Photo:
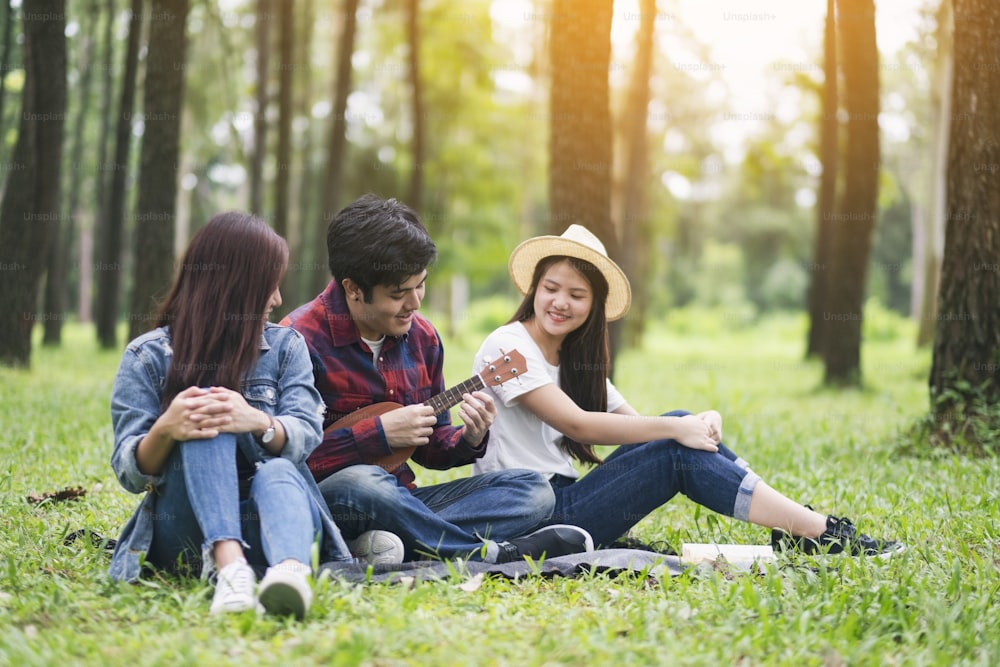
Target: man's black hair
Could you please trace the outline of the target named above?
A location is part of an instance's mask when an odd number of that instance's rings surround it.
[[[327,235],[329,266],[332,276],[338,283],[347,277],[359,285],[367,302],[371,301],[372,289],[378,285],[394,287],[406,281],[409,277],[420,273],[436,260],[437,248],[414,210],[395,199],[383,199],[373,194],[366,194],[341,210],[329,225]]]

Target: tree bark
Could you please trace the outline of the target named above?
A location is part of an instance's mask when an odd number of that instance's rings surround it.
[[[315,131],[311,110],[314,100],[312,70],[310,65],[316,9],[316,0],[303,0],[303,33],[297,41],[298,53],[297,59],[302,65],[298,73],[297,115],[307,121],[300,142],[299,158],[301,162],[297,200],[298,220],[296,245],[298,249],[296,265],[289,268],[283,288],[289,293],[285,298],[289,310],[314,296],[310,280],[317,264],[322,268],[326,266],[325,262],[314,260],[317,250],[320,257],[326,257],[325,245],[319,249],[306,240],[313,238],[312,231],[315,225],[316,196],[314,135]]]
[[[254,147],[250,167],[250,210],[257,215],[263,215],[263,166],[267,148],[267,111],[269,103],[270,57],[271,33],[271,0],[257,0],[256,35],[257,62],[256,105],[254,120]]]
[[[650,172],[648,124],[648,109],[650,98],[650,79],[653,67],[654,36],[657,10],[655,0],[642,0],[640,4],[640,23],[637,35],[637,48],[627,102],[620,125],[625,136],[623,186],[621,209],[619,217],[622,234],[622,268],[631,279],[633,299],[629,317],[624,322],[623,343],[630,348],[640,345],[648,299],[648,281],[651,250],[653,246],[648,200]]]
[[[549,186],[549,229],[554,234],[561,234],[571,223],[582,224],[600,238],[614,261],[621,261],[620,247],[611,220],[612,144],[608,74],[610,65],[611,43],[612,4],[603,0],[554,0],[552,9],[550,55],[552,80],[550,93]],[[620,324],[614,324],[610,332],[612,355],[618,349],[620,338]]]
[[[419,214],[423,213],[424,173],[424,164],[426,160],[426,127],[420,71],[420,47],[419,0],[407,0],[407,32],[409,48],[409,65],[408,72],[412,94],[411,99],[411,108],[413,128],[412,146],[413,160],[409,186],[408,205]]]
[[[923,282],[919,304],[919,323],[917,343],[922,347],[931,345],[934,341],[937,306],[943,250],[946,212],[946,199],[949,132],[951,125],[951,91],[953,83],[953,23],[951,7],[951,0],[942,0],[937,16],[936,36],[938,51],[933,71],[934,77],[931,92],[932,117],[934,121],[933,132],[933,152],[929,186],[930,200],[924,226],[923,245],[921,249],[922,267],[921,275]]]
[[[0,319],[0,364],[21,367],[30,366],[32,325],[45,317],[63,317],[62,313],[36,313],[40,283],[53,231],[60,218],[60,187],[67,83],[66,79],[65,0],[24,0],[24,63],[25,75],[19,131],[0,209],[0,270],[4,274],[0,284],[0,310],[5,314]]]
[[[946,234],[930,381],[931,403],[939,424],[965,425],[958,413],[952,412],[959,404],[979,401],[994,409],[1000,399],[1000,309],[997,305],[1000,298],[1000,45],[995,36],[1000,33],[1000,6],[992,0],[954,0],[954,73],[950,138],[948,154]]]
[[[291,138],[292,119],[294,112],[293,104],[294,58],[294,0],[278,0],[279,10],[279,70],[277,169],[275,188],[275,206],[273,227],[278,234],[287,239],[289,235],[289,221],[292,143]]]
[[[186,65],[186,20],[189,8],[187,0],[152,0],[148,50],[143,96],[143,113],[144,129],[141,152],[136,224],[134,285],[129,316],[129,337],[133,338],[148,329],[159,300],[168,288],[172,278],[174,259],[174,238],[179,148],[179,134]]]
[[[100,6],[94,0],[87,17],[84,21],[83,36],[77,70],[82,70],[78,89],[80,102],[74,122],[72,150],[69,164],[70,170],[69,191],[65,209],[65,222],[59,221],[53,229],[53,237],[50,243],[45,285],[43,312],[61,315],[47,318],[44,323],[43,345],[58,346],[61,342],[62,325],[67,308],[68,287],[67,282],[67,269],[70,263],[73,241],[76,236],[79,196],[84,174],[82,166],[85,127],[90,108],[92,75],[94,69],[92,59],[95,30],[100,17]]]
[[[836,13],[835,0],[827,0],[827,12],[824,33],[824,81],[821,106],[819,158],[822,166],[817,205],[817,222],[812,265],[808,268],[811,276],[808,299],[810,328],[808,333],[806,357],[821,356],[826,338],[824,334],[826,321],[822,314],[828,310],[828,279],[832,265],[833,233],[839,156],[838,133],[838,77]]]
[[[837,12],[845,87],[845,107],[847,115],[847,141],[844,166],[844,185],[834,222],[832,265],[828,294],[828,310],[823,311],[825,335],[824,353],[825,383],[835,385],[861,385],[860,355],[863,309],[867,271],[877,208],[878,182],[880,157],[878,121],[879,105],[878,53],[876,43],[873,0],[837,0]]]
[[[100,236],[98,271],[98,297],[96,301],[96,317],[98,341],[102,348],[109,349],[116,347],[116,328],[121,291],[123,235],[125,224],[126,200],[126,180],[132,131],[132,119],[135,102],[139,47],[143,21],[143,0],[132,0],[118,117],[116,129],[114,158],[106,172],[110,172],[110,181],[105,183],[108,192],[104,199],[107,203]],[[145,260],[137,255],[137,266]]]
[[[319,256],[326,258],[326,240],[327,226],[341,207],[343,172],[346,154],[346,107],[352,84],[352,62],[357,23],[358,0],[344,0],[343,27],[336,58],[333,97],[334,101],[327,143],[327,166],[322,188],[323,213],[318,218],[315,236],[316,248],[323,248]],[[329,273],[325,268],[321,270],[317,266],[312,283],[315,292],[322,290],[330,279]]]
[[[12,37],[14,20],[14,12],[9,0],[4,0],[3,4],[4,8],[3,43],[0,49],[0,136],[3,136],[3,130],[5,123],[4,111],[6,96],[5,78],[10,66],[10,46],[12,41]],[[4,146],[4,142],[0,141],[0,161],[2,161],[5,153]]]
[[[80,322],[89,322],[100,295],[93,287],[93,278],[96,268],[94,260],[95,252],[95,235],[99,240],[106,233],[109,205],[110,187],[108,177],[108,160],[109,140],[112,114],[103,112],[100,116],[99,126],[97,167],[94,180],[96,206],[94,220],[80,227],[78,256],[79,274],[77,315]],[[114,28],[116,13],[116,0],[106,0],[102,63],[104,75],[102,80],[101,109],[112,109],[115,78],[113,68],[114,44]],[[100,342],[100,323],[98,323],[98,341]]]
[[[610,63],[610,29],[612,18],[612,5],[602,0],[554,0],[550,49],[552,76],[550,104],[550,179],[549,186],[550,230],[556,234],[562,233],[570,223],[581,224],[599,236],[609,249],[618,247],[610,222],[612,159],[608,74]]]

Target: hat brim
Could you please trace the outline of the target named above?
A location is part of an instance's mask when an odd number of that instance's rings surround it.
[[[568,256],[586,261],[594,265],[602,274],[608,283],[609,291],[605,306],[606,320],[611,321],[619,319],[627,313],[631,302],[631,294],[630,283],[621,268],[607,257],[584,244],[559,236],[540,236],[526,240],[517,246],[511,254],[508,265],[509,273],[515,285],[522,294],[527,294],[531,287],[531,282],[536,265],[541,259],[551,256]]]

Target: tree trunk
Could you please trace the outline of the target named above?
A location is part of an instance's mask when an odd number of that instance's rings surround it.
[[[650,255],[653,244],[648,202],[649,181],[650,177],[648,119],[656,13],[656,0],[642,0],[640,4],[640,24],[637,36],[637,48],[628,98],[621,122],[625,138],[623,186],[621,209],[619,217],[622,234],[622,268],[631,279],[633,299],[629,317],[624,321],[624,344],[630,348],[640,345],[648,299],[648,285]]]
[[[618,247],[610,223],[610,208],[612,157],[608,75],[610,63],[610,29],[612,17],[612,5],[602,0],[554,0],[552,28],[550,51],[552,74],[550,113],[550,178],[549,186],[550,230],[556,234],[562,233],[570,223],[581,224],[599,236],[609,249]]]
[[[0,364],[24,367],[30,366],[32,324],[40,318],[36,311],[40,282],[54,228],[60,219],[60,182],[67,89],[66,75],[65,0],[24,0],[24,64],[25,76],[18,136],[0,210],[0,270],[4,274],[0,284],[0,309],[6,315],[0,318]],[[41,319],[62,314],[42,313]]]
[[[424,164],[426,160],[426,127],[423,103],[423,91],[420,74],[420,57],[419,0],[407,0],[407,32],[409,48],[409,76],[412,93],[411,102],[413,129],[412,147],[413,153],[413,162],[410,179],[408,199],[408,205],[420,215],[423,211],[423,193],[424,189],[423,174]]]
[[[267,148],[267,111],[269,103],[269,70],[271,37],[270,30],[271,0],[257,0],[256,35],[257,62],[256,105],[254,120],[254,147],[250,167],[250,210],[257,215],[263,215],[263,166]]]
[[[352,60],[356,32],[358,0],[344,0],[343,26],[335,66],[336,75],[333,94],[334,102],[329,133],[327,140],[327,165],[325,177],[322,184],[323,213],[317,217],[318,226],[315,235],[316,248],[323,249],[319,256],[326,258],[326,240],[327,226],[341,207],[343,171],[346,155],[346,107],[352,84]],[[326,269],[320,270],[317,266],[312,284],[315,292],[321,291],[330,279],[329,273]]]
[[[13,36],[14,12],[9,0],[3,0],[4,9],[3,42],[0,48],[0,137],[4,137],[4,110],[6,94],[5,79],[10,67],[10,47]],[[0,163],[5,156],[5,143],[0,139]]]
[[[315,260],[317,251],[321,258],[325,256],[325,245],[321,248],[315,248],[313,243],[305,243],[306,238],[313,238],[312,230],[315,223],[315,207],[316,186],[314,172],[314,124],[311,117],[311,110],[313,102],[313,87],[312,70],[309,65],[312,48],[316,7],[316,0],[303,0],[303,18],[304,32],[297,41],[298,51],[297,59],[303,66],[299,69],[297,115],[306,121],[300,144],[299,158],[301,162],[299,183],[298,202],[299,223],[297,227],[298,237],[296,244],[298,251],[296,265],[290,268],[283,289],[289,291],[285,299],[291,309],[313,297],[310,280],[315,266],[326,267],[326,262]]]
[[[50,243],[45,285],[43,312],[60,315],[47,318],[44,323],[43,345],[58,346],[61,342],[62,325],[67,308],[67,268],[70,264],[73,241],[76,236],[79,197],[84,174],[82,166],[85,127],[90,106],[93,65],[92,59],[95,29],[100,18],[100,8],[95,0],[84,22],[84,34],[77,69],[82,71],[79,84],[80,103],[74,123],[72,148],[70,160],[70,178],[68,198],[65,208],[65,223],[58,222]]]
[[[933,410],[940,426],[959,424],[951,432],[960,432],[967,423],[954,410],[963,403],[979,401],[993,409],[1000,400],[1000,309],[997,305],[1000,298],[1000,44],[995,37],[1000,33],[1000,6],[993,0],[954,0],[954,78],[952,96],[951,130],[948,154],[946,234],[930,384]]]
[[[275,206],[273,227],[278,234],[287,239],[289,234],[288,226],[289,222],[291,163],[292,150],[291,133],[293,110],[294,50],[294,0],[278,0],[279,8],[279,72],[277,170],[275,188]]]
[[[612,259],[621,261],[618,243],[611,220],[612,146],[608,74],[610,65],[612,4],[603,0],[553,0],[550,53],[552,79],[550,96],[549,187],[550,232],[560,234],[572,223],[584,225],[603,241]],[[620,340],[620,325],[611,326],[611,348],[614,355]]]
[[[934,77],[931,93],[931,105],[934,122],[933,129],[933,151],[929,188],[931,195],[925,222],[924,242],[921,250],[923,283],[919,305],[919,325],[917,342],[921,347],[931,345],[934,337],[944,240],[949,132],[951,125],[952,108],[951,91],[953,83],[953,45],[952,32],[954,28],[951,0],[943,0],[937,14],[936,38],[938,49],[937,58],[934,64]]]
[[[108,151],[112,113],[101,113],[99,124],[97,167],[94,180],[96,206],[93,219],[79,228],[78,264],[79,268],[77,313],[78,321],[90,322],[93,310],[99,295],[93,287],[93,277],[96,269],[94,260],[95,252],[95,235],[100,239],[105,232],[109,210]],[[115,0],[106,0],[102,63],[104,75],[102,80],[101,109],[111,110],[115,78],[113,68],[114,44],[114,28],[116,13]],[[100,343],[100,323],[98,323],[98,339]]]
[[[135,102],[139,46],[142,29],[143,0],[132,0],[131,12],[125,57],[119,111],[116,128],[114,159],[110,165],[110,181],[103,184],[108,189],[100,237],[96,315],[98,341],[102,348],[109,349],[116,347],[116,328],[121,292],[123,234],[126,208],[126,179],[128,172],[128,160],[132,131],[132,119]],[[136,268],[146,260],[137,254]]]
[[[827,11],[824,34],[824,82],[821,107],[819,156],[822,167],[817,205],[817,221],[813,260],[809,268],[811,276],[808,299],[810,328],[808,333],[806,357],[821,356],[825,343],[825,325],[824,312],[830,310],[827,306],[829,297],[827,280],[831,271],[839,152],[838,137],[838,82],[837,33],[835,15],[835,0],[827,0]]]
[[[844,187],[834,220],[832,267],[827,311],[823,312],[825,342],[824,347],[825,383],[836,385],[861,385],[860,351],[865,285],[877,205],[880,154],[878,124],[879,102],[878,57],[875,32],[873,0],[837,0],[838,26],[842,26],[840,43],[845,85],[845,107],[847,114],[847,142],[844,167]]]
[[[179,133],[186,64],[186,20],[189,8],[187,0],[152,0],[148,50],[144,88],[143,116],[144,128],[141,152],[136,224],[134,284],[129,317],[129,337],[132,338],[149,329],[158,302],[168,288],[172,278],[174,258],[174,238],[179,148]]]

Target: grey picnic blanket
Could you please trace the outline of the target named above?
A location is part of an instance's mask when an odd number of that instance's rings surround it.
[[[487,576],[498,576],[514,580],[528,576],[555,577],[571,577],[592,573],[602,573],[614,576],[628,573],[658,578],[677,575],[688,568],[675,556],[631,549],[602,549],[591,552],[556,557],[536,562],[521,561],[501,564],[493,564],[475,561],[411,561],[398,564],[369,566],[353,562],[329,562],[321,565],[319,575],[326,573],[336,579],[353,583],[379,582],[386,583],[445,580],[455,576],[470,577],[481,573]]]

